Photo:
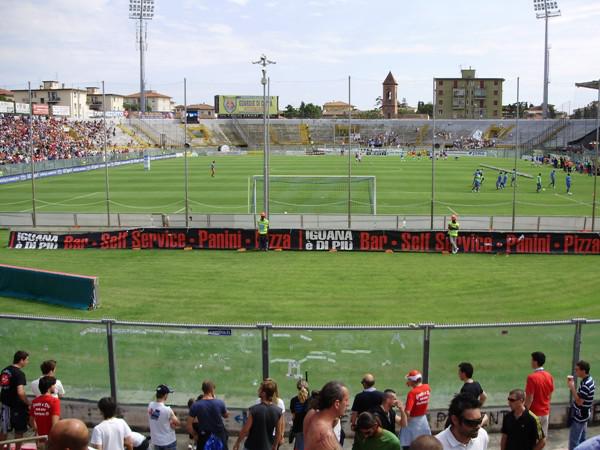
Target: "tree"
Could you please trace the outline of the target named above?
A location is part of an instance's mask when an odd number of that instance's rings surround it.
[[[298,117],[298,110],[293,107],[293,106],[288,104],[286,107],[284,112],[283,113],[284,117],[289,118],[293,118]]]
[[[430,117],[434,116],[433,115],[433,105],[431,102],[425,103],[423,101],[419,101],[418,103],[417,110],[417,114],[426,114]]]

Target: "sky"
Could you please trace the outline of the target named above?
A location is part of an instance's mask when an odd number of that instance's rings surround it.
[[[296,107],[302,102],[320,104],[335,100],[350,101],[360,109],[373,109],[378,96],[382,95],[382,83],[390,70],[398,82],[398,97],[416,107],[418,101],[431,101],[433,77],[459,77],[461,68],[474,68],[478,77],[505,78],[503,104],[515,102],[517,98],[517,76],[520,80],[520,100],[540,105],[543,95],[544,21],[536,19],[532,0],[438,0],[420,1],[398,0],[155,0],[155,16],[148,24],[146,63],[146,88],[172,96],[177,103],[184,103],[184,77],[187,103],[213,103],[215,95],[262,95],[260,67],[251,63],[264,54],[277,64],[267,66],[271,95],[278,95],[280,109],[290,104]],[[0,0],[2,23],[0,31],[0,87],[6,89],[26,89],[29,80],[34,88],[44,80],[57,80],[69,87],[99,86],[104,80],[107,93],[128,94],[139,92],[139,47],[136,43],[136,22],[128,18],[129,0]],[[583,106],[596,99],[596,91],[575,87],[575,83],[600,78],[599,0],[558,0],[561,16],[549,20],[550,68],[549,102],[565,112]]]

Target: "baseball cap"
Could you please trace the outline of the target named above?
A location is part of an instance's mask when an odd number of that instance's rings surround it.
[[[422,374],[417,370],[412,370],[404,377],[408,380],[413,381],[417,381],[421,379],[422,379]]]
[[[169,386],[162,384],[156,387],[156,395],[161,397],[169,393],[173,393],[174,392]]]

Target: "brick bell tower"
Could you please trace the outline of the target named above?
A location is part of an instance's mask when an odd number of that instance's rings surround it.
[[[386,119],[392,119],[398,117],[397,90],[398,84],[390,71],[387,76],[383,83],[382,110],[383,117]]]

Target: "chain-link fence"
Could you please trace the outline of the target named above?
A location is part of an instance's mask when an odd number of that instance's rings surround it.
[[[339,379],[347,384],[353,394],[358,391],[363,373],[370,372],[376,376],[378,389],[393,388],[402,396],[406,390],[404,376],[411,369],[421,369],[432,390],[431,408],[443,408],[462,385],[457,376],[457,364],[469,360],[475,367],[474,379],[480,381],[488,396],[487,406],[503,405],[508,390],[523,386],[530,369],[530,352],[543,351],[547,356],[546,369],[554,375],[556,387],[552,402],[566,402],[569,394],[561,380],[573,371],[574,363],[580,359],[589,361],[594,369],[593,351],[600,343],[600,320],[573,319],[564,321],[446,325],[429,323],[392,326],[330,326],[251,324],[179,324],[86,320],[8,315],[0,315],[0,356],[8,366],[15,351],[22,349],[30,353],[30,364],[25,370],[29,381],[40,376],[38,366],[44,359],[58,360],[57,376],[67,388],[67,397],[93,400],[111,394],[124,403],[143,403],[149,400],[157,384],[166,383],[174,387],[173,404],[184,405],[199,394],[202,379],[216,380],[219,393],[231,406],[244,406],[256,399],[256,390],[263,377],[270,376],[278,381],[282,398],[289,400],[295,393],[295,382],[298,377],[307,378],[312,388],[318,388],[331,379]]]

